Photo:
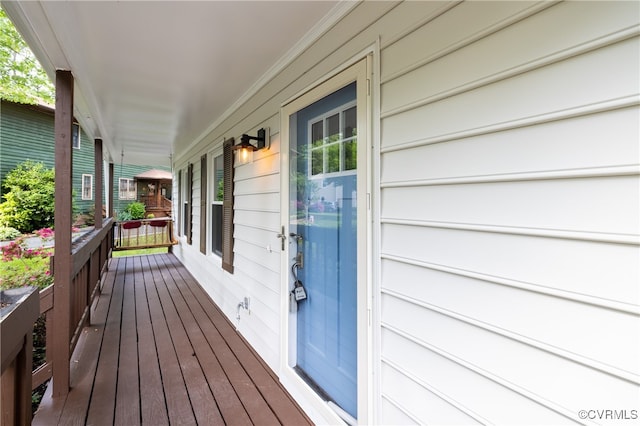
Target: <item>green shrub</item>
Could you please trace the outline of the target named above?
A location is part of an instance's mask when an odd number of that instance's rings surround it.
[[[14,228],[5,226],[0,226],[0,241],[6,241],[13,240],[21,235],[21,232]]]
[[[144,204],[140,202],[132,202],[126,206],[125,211],[130,215],[133,220],[146,218],[145,217],[146,208]]]
[[[0,226],[17,228],[21,233],[28,233],[34,230],[53,226],[54,222],[55,200],[55,175],[54,170],[45,168],[44,163],[29,161],[20,164],[14,169],[8,173],[3,184],[3,188],[6,192],[4,196],[5,201],[0,204]]]

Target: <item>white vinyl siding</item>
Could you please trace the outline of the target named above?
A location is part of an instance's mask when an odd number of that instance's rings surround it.
[[[538,5],[518,2],[462,3],[382,50],[381,157],[381,423],[389,423],[403,415],[415,423],[445,422],[511,424],[526,418],[544,425],[578,421],[580,409],[636,409],[640,377],[638,236],[639,232],[638,117],[639,44],[637,34],[638,4],[615,2],[578,2]]]
[[[407,2],[361,2],[296,56],[247,100],[186,152],[177,152],[178,168],[220,148],[220,141],[265,127],[271,128],[271,148],[255,152],[251,163],[235,166],[234,275],[222,272],[214,256],[202,256],[196,247],[184,245],[174,251],[253,347],[277,373],[281,354],[280,319],[287,314],[279,283],[288,270],[280,270],[281,174],[280,108],[372,50],[377,66],[371,86],[374,101],[372,161],[374,173],[371,204],[374,215],[371,255],[374,268],[371,289],[372,382],[369,424],[512,424],[516,423],[553,424],[581,422],[578,410],[637,410],[640,390],[640,223],[639,142],[639,2]],[[293,395],[316,423],[335,423],[300,393]],[[250,297],[251,312],[236,310],[243,297]],[[195,205],[200,192],[196,181],[193,191]]]

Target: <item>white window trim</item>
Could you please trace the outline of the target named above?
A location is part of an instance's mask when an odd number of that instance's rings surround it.
[[[329,143],[325,143],[321,146],[313,148],[309,143],[310,154],[308,156],[308,163],[309,179],[322,179],[356,174],[356,170],[344,170],[344,155],[343,151],[345,143],[357,139],[357,136],[350,136],[345,138],[342,134],[343,122],[343,113],[357,105],[355,100],[311,119],[308,126],[308,130],[309,140],[312,136],[312,125],[314,122],[321,121],[325,122],[327,118],[337,114],[339,115],[340,140]],[[323,150],[323,170],[326,170],[328,161],[327,148],[334,145],[339,145],[341,153],[339,163],[339,170],[334,172],[324,172],[312,175],[312,156],[311,152],[318,150]],[[326,134],[323,139],[327,139]]]
[[[82,181],[81,185],[82,195],[82,200],[92,200],[93,198],[93,175],[89,174],[82,174]],[[85,178],[89,177],[89,191],[88,198],[85,194]]]
[[[78,123],[73,123],[72,140],[72,145],[73,149],[81,149],[81,129]],[[77,135],[77,139],[75,137],[76,133]],[[76,140],[77,140],[77,144],[76,145]]]
[[[131,178],[119,178],[118,183],[118,199],[121,200],[136,200],[137,198],[137,191],[134,184],[134,190],[132,191],[128,189],[127,191],[121,191],[122,186],[121,183],[124,180],[128,181],[127,182],[127,188],[130,188],[130,182],[134,182],[135,184],[135,180]],[[125,196],[122,196],[124,192]]]

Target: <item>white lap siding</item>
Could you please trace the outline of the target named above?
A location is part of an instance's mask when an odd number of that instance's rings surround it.
[[[320,34],[199,140],[177,155],[176,171],[194,163],[194,244],[181,244],[175,252],[259,354],[277,371],[281,354],[280,322],[287,313],[282,307],[281,281],[290,271],[280,270],[281,172],[280,107],[375,47],[371,113],[373,188],[371,330],[372,371],[369,422],[385,424],[503,423],[559,424],[580,421],[579,410],[637,410],[640,389],[639,140],[639,2],[491,2],[359,2],[327,32]],[[222,271],[216,256],[199,254],[199,158],[220,148],[223,139],[253,133],[263,126],[271,129],[271,148],[254,153],[254,162],[235,166],[235,248],[234,275]],[[237,321],[237,304],[249,296],[251,311],[241,310]],[[309,411],[315,422],[326,423],[331,419]],[[301,396],[301,406],[314,406]]]
[[[573,423],[581,410],[638,410],[640,370],[639,285],[638,83],[639,79],[638,4],[617,2],[577,2],[540,6],[521,2],[493,3],[478,2],[459,5],[414,30],[382,50],[381,127],[381,423]]]

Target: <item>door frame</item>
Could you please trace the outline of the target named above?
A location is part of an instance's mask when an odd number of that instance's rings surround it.
[[[373,55],[370,51],[365,54],[285,103],[281,109],[280,145],[281,169],[281,222],[287,235],[281,255],[281,282],[280,379],[292,395],[312,417],[322,417],[335,424],[346,420],[337,413],[341,410],[323,400],[314,389],[294,371],[296,356],[296,314],[292,310],[289,296],[291,289],[289,271],[292,245],[288,233],[290,207],[289,202],[289,177],[290,115],[355,81],[358,128],[357,179],[358,204],[357,239],[357,379],[358,423],[365,424],[371,420],[372,402],[372,322],[371,317],[372,295],[372,158],[373,149],[372,130],[372,98],[371,94],[373,61]]]

